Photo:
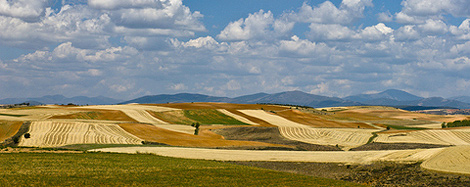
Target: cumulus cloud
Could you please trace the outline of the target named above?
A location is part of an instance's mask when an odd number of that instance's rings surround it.
[[[17,18],[21,19],[25,21],[32,22],[38,21],[40,17],[44,14],[45,10],[46,0],[0,0],[0,15]]]
[[[326,1],[317,7],[313,7],[304,2],[298,13],[294,13],[290,15],[290,18],[298,22],[317,23],[340,24],[348,24],[358,18],[362,17],[366,6],[373,6],[372,1],[370,0],[343,0],[339,8],[329,1]]]
[[[266,12],[262,10],[253,14],[249,14],[249,16],[245,19],[240,19],[234,22],[229,23],[221,32],[217,37],[218,39],[231,41],[240,40],[258,39],[259,38],[267,37],[269,31],[274,21],[273,15],[270,11]]]
[[[453,16],[460,17],[458,16],[466,17],[470,16],[470,2],[466,0],[449,0],[445,1],[435,0],[405,0],[401,3],[402,7],[402,11],[396,14],[396,18],[399,23],[410,24],[422,23],[426,20],[430,18],[436,19],[440,17],[445,14],[449,14]]]

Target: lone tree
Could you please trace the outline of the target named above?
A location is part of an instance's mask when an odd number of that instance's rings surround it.
[[[191,126],[196,128],[195,129],[194,135],[198,135],[199,131],[200,124],[198,123],[200,122],[195,122],[197,123],[192,123]]]

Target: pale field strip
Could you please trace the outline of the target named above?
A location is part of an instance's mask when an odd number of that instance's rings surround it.
[[[18,110],[4,109],[0,109],[0,113],[4,114],[17,115],[27,115],[22,117],[6,116],[0,115],[0,119],[5,120],[17,121],[36,120],[44,120],[49,118],[55,115],[66,115],[76,113],[82,111],[75,111],[60,109],[52,109],[46,108],[44,109],[24,109]]]
[[[372,136],[372,132],[375,132],[379,130],[369,129],[333,128],[306,128],[284,127],[280,127],[280,131],[283,136],[293,140],[295,140],[307,143],[323,145],[337,145],[341,147],[346,150],[366,144],[371,136]]]
[[[379,129],[367,129],[345,128],[316,128],[296,123],[276,115],[266,112],[262,110],[239,110],[243,113],[264,120],[273,125],[278,126],[280,131],[281,135],[289,139],[303,142],[312,144],[327,145],[337,145],[341,147],[345,150],[349,150],[351,148],[360,146],[367,143],[373,132],[379,131]]]
[[[188,125],[169,124],[166,122],[152,116],[148,111],[161,112],[177,110],[181,110],[167,107],[153,106],[133,104],[128,104],[126,105],[100,105],[90,106],[78,107],[81,108],[96,109],[115,110],[119,110],[139,122],[144,123],[148,123],[161,128],[168,130],[189,134],[194,134],[195,128]]]
[[[375,142],[388,143],[420,143],[429,144],[452,145],[470,145],[470,129],[457,129],[455,130],[427,130],[413,131],[404,133],[386,134],[379,134],[374,140]]]
[[[36,121],[31,124],[29,132],[31,134],[31,138],[26,139],[22,138],[19,145],[22,146],[47,147],[54,147],[73,144],[141,144],[141,139],[127,132],[115,124],[95,123],[72,122],[54,121]]]
[[[452,173],[456,173],[470,175],[470,146],[458,146],[454,147],[451,147],[443,150],[421,164],[423,168],[436,171]]]
[[[230,112],[224,109],[218,109],[216,110],[222,113],[239,121],[247,124],[254,125],[260,125],[247,119],[243,117]]]
[[[137,153],[149,153],[164,156],[180,158],[209,160],[226,161],[260,161],[283,162],[306,162],[329,163],[362,164],[367,164],[379,161],[389,161],[410,163],[411,162],[419,162],[428,159],[443,149],[444,148],[428,149],[406,150],[367,151],[349,151],[345,152],[337,151],[268,151],[242,150],[231,150],[215,149],[193,148],[165,147],[122,147],[118,148],[113,148],[95,149],[90,151],[112,152],[119,153],[128,153],[132,154]]]

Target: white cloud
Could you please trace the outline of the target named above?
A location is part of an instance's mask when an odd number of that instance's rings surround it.
[[[465,19],[459,26],[459,27],[454,26],[450,26],[450,32],[458,38],[458,39],[463,40],[470,40],[470,19]]]
[[[171,90],[178,91],[186,90],[187,88],[188,87],[184,85],[186,84],[180,83],[176,84],[175,84],[171,86],[170,87]]]
[[[314,23],[341,24],[348,24],[358,18],[362,17],[364,9],[369,6],[373,6],[372,1],[370,0],[343,0],[339,8],[329,1],[326,1],[317,7],[313,7],[304,2],[298,13],[294,13],[290,15],[290,18],[298,22]]]
[[[98,9],[113,10],[117,9],[130,8],[137,8],[156,7],[162,7],[162,5],[161,1],[157,0],[136,0],[132,1],[126,0],[88,0],[88,5],[91,7]]]
[[[302,40],[297,37],[298,36],[294,36],[289,40],[281,40],[280,43],[279,47],[279,51],[281,55],[288,55],[294,57],[298,56],[299,57],[317,57],[323,55],[327,55],[330,53],[334,53],[334,49],[329,48],[326,44],[322,43],[318,43],[312,42],[308,40]]]
[[[231,81],[227,82],[226,87],[226,89],[231,91],[236,90],[240,90],[241,88],[241,86],[239,82],[235,80],[229,80]]]
[[[394,36],[395,34],[395,39],[397,39],[399,41],[411,40],[415,40],[419,39],[420,35],[413,25],[406,25],[402,27],[401,27],[395,31]]]
[[[0,0],[0,15],[17,18],[22,19],[22,20],[31,22],[34,21],[38,21],[40,17],[44,14],[45,10],[46,0]]]
[[[439,20],[427,19],[424,24],[420,25],[418,25],[418,28],[422,30],[422,32],[426,33],[427,34],[434,35],[443,34],[447,32],[448,31],[448,27],[447,26],[442,20]]]
[[[466,17],[470,16],[470,1],[464,0],[448,0],[444,1],[440,0],[405,0],[401,3],[402,5],[402,11],[396,14],[396,18],[399,23],[410,24],[422,23],[428,19],[438,19],[442,17],[442,15],[449,14],[453,16],[459,17]]]
[[[218,39],[231,41],[240,40],[258,39],[267,37],[268,33],[267,33],[274,21],[273,15],[270,11],[266,12],[262,10],[253,14],[249,14],[249,16],[245,19],[240,19],[237,21],[229,23],[225,28],[217,37]]]
[[[393,20],[393,14],[392,16],[390,12],[382,12],[378,14],[378,20],[382,22],[392,22]]]
[[[373,26],[367,27],[362,30],[357,37],[358,38],[365,40],[371,40],[369,41],[377,40],[381,40],[385,38],[388,35],[392,33],[393,33],[393,29],[389,27],[382,23],[380,23],[378,24]]]
[[[320,40],[318,41],[327,40],[348,40],[352,38],[355,34],[355,32],[347,27],[339,24],[321,24],[313,23],[309,26],[310,30],[307,34],[308,37],[313,40]]]

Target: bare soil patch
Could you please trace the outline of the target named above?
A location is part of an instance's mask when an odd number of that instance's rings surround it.
[[[367,144],[354,148],[350,149],[350,151],[360,151],[379,150],[396,150],[415,149],[427,149],[434,148],[449,147],[446,145],[426,144],[414,143],[382,143],[375,142]]]
[[[212,131],[225,137],[225,139],[231,140],[235,140],[252,141],[262,142],[287,145],[296,147],[293,150],[314,151],[341,151],[341,149],[337,147],[333,146],[319,145],[305,143],[288,139],[282,136],[279,131],[277,127],[232,127],[234,128],[229,128],[213,129]]]
[[[250,166],[270,169],[287,172],[302,174],[319,177],[343,180],[371,186],[444,186],[468,186],[470,183],[470,176],[439,173],[426,170],[420,167],[420,163],[408,164],[400,164],[389,162],[379,162],[368,165],[349,165],[329,163],[315,163],[293,162],[229,162],[232,163]]]

